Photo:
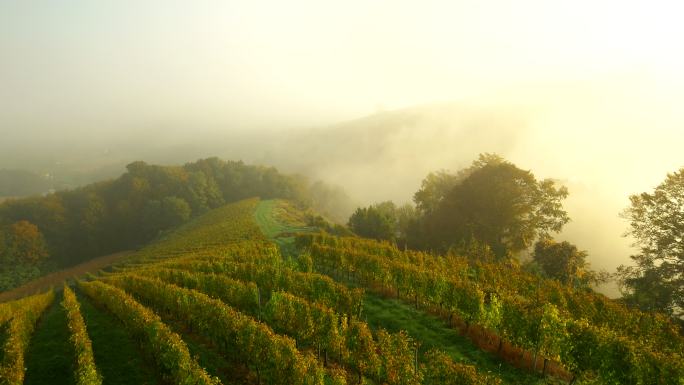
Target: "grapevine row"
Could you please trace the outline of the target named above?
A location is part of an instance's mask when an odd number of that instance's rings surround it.
[[[88,335],[85,323],[81,314],[79,304],[74,293],[67,285],[64,286],[62,306],[66,311],[68,327],[71,333],[70,338],[75,350],[76,358],[75,366],[76,374],[76,385],[99,385],[103,382],[97,370],[92,349],[92,343]]]
[[[32,303],[36,298],[36,296],[28,296],[20,299],[2,303],[0,303],[0,326],[11,319],[16,315],[18,311],[28,304]]]
[[[263,308],[263,319],[278,333],[289,335],[294,338],[297,345],[316,348],[320,358],[322,349],[327,367],[328,352],[338,352],[338,361],[356,369],[360,378],[362,374],[375,379],[379,378],[380,373],[389,371],[380,369],[380,361],[377,353],[378,349],[366,324],[353,320],[348,326],[346,317],[339,315],[329,308],[320,304],[312,304],[307,301],[284,292],[275,292]],[[185,287],[195,289],[252,315],[262,314],[259,301],[255,301],[256,287],[253,283],[243,283],[212,274],[160,269],[147,272],[165,281]],[[406,384],[416,384],[414,373],[410,372],[404,376]],[[397,352],[381,352],[387,355],[398,357]],[[414,360],[409,350],[408,368]]]
[[[284,267],[264,264],[246,263],[234,263],[230,261],[217,262],[187,261],[167,264],[166,267],[194,271],[215,273],[229,276],[242,281],[255,282],[264,291],[268,293],[280,290],[286,291],[308,299],[315,302],[320,302],[350,316],[355,316],[359,314],[362,305],[363,289],[350,289],[328,277],[320,274],[314,273],[297,272]]]
[[[55,293],[51,290],[44,294],[32,296],[22,301],[21,308],[16,309],[15,315],[9,322],[6,333],[7,337],[4,343],[2,360],[0,363],[0,384],[5,385],[19,385],[23,383],[25,372],[24,355],[37,321],[40,316],[53,301]]]
[[[591,324],[608,328],[638,341],[649,341],[651,346],[660,350],[664,348],[683,354],[684,338],[676,325],[665,315],[645,313],[635,309],[629,309],[625,306],[602,295],[587,289],[576,289],[562,284],[555,280],[543,279],[516,268],[512,268],[501,263],[488,263],[450,255],[440,256],[414,251],[400,251],[391,243],[351,237],[336,237],[321,234],[301,236],[296,240],[300,247],[307,247],[313,244],[332,247],[347,252],[359,252],[390,258],[394,261],[404,262],[431,270],[445,272],[451,277],[467,279],[476,283],[486,292],[506,293],[535,299],[539,303],[552,303],[567,316],[578,320],[587,319]]]
[[[255,315],[263,313],[263,319],[277,332],[292,336],[298,344],[317,349],[319,358],[323,356],[326,367],[328,360],[328,353],[337,354],[337,361],[355,370],[359,376],[364,375],[380,383],[397,384],[395,380],[400,379],[402,384],[419,383],[420,374],[415,371],[412,343],[406,334],[379,334],[379,341],[391,341],[383,344],[376,343],[366,324],[339,314],[322,304],[314,304],[290,294],[276,291],[261,311],[255,297],[258,293],[253,283],[245,283],[212,274],[160,269],[146,272],[171,283],[198,290],[210,296],[217,298],[250,314]],[[477,375],[475,371],[463,370],[462,384],[471,384],[480,383],[485,377]],[[389,361],[382,358],[393,357]],[[402,350],[397,347],[407,348]]]
[[[130,295],[119,289],[99,281],[79,282],[79,286],[83,292],[99,304],[105,307],[116,316],[133,335],[149,349],[164,378],[170,383],[182,385],[199,384],[220,384],[219,380],[210,376],[191,356],[187,347],[180,336],[170,330],[157,315],[137,302]]]
[[[425,269],[409,263],[394,261],[389,258],[312,243],[309,249],[316,265],[325,270],[334,272],[338,275],[353,273],[362,283],[382,286],[396,290],[413,299],[417,303],[421,301],[435,307],[441,306],[460,315],[468,322],[476,322],[498,332],[514,344],[561,361],[572,369],[581,371],[596,370],[607,380],[617,379],[622,383],[663,383],[661,379],[681,378],[684,374],[684,367],[677,353],[657,353],[640,343],[634,342],[603,327],[582,327],[582,321],[560,316],[557,307],[551,304],[541,305],[509,293],[485,294],[476,283],[446,275],[433,269]],[[571,348],[582,339],[592,339],[596,345],[593,350],[601,353],[600,366],[595,362],[586,360],[586,352]]]
[[[180,318],[197,332],[216,343],[218,348],[230,359],[235,362],[244,362],[257,374],[258,382],[263,381],[270,384],[301,384],[320,385],[324,384],[325,372],[313,355],[299,353],[292,338],[276,335],[269,327],[235,310],[229,306],[200,292],[165,283],[161,280],[131,275],[121,275],[107,278],[112,283],[132,293],[154,306]],[[337,383],[344,383],[344,378],[329,378]]]

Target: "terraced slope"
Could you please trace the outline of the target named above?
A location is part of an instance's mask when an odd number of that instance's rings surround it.
[[[413,308],[393,298],[386,298],[382,296],[367,292],[364,296],[362,317],[372,330],[385,329],[394,332],[406,331],[416,341],[420,344],[419,351],[427,352],[433,349],[438,349],[446,353],[453,361],[472,365],[485,373],[489,374],[507,384],[528,384],[558,382],[563,382],[551,378],[543,379],[516,368],[498,358],[494,355],[480,349],[469,340],[453,329],[448,327],[443,321],[431,315]],[[279,201],[261,201],[256,210],[261,214],[255,217],[266,236],[274,236],[285,231],[292,233],[306,234],[312,231],[309,229],[303,228],[296,223],[288,224],[287,220],[294,216],[285,216],[276,211]],[[288,242],[294,242],[293,237],[279,243],[289,248]],[[279,229],[279,231],[271,231],[267,229]],[[354,286],[359,286],[350,282],[345,282]]]
[[[115,267],[74,285],[75,297],[67,287],[63,293],[49,293],[0,305],[3,348],[0,364],[0,384],[42,383],[115,384],[372,384],[404,385],[471,384],[530,384],[557,383],[572,379],[558,374],[542,356],[552,354],[559,340],[540,339],[538,368],[515,367],[471,341],[473,334],[485,335],[480,324],[505,326],[512,308],[499,307],[499,297],[480,295],[484,283],[458,283],[474,275],[460,274],[455,260],[444,266],[436,256],[400,252],[391,246],[355,238],[340,238],[316,234],[304,225],[301,212],[287,202],[250,199],[218,208],[194,220],[121,261]],[[652,377],[634,377],[640,362],[630,361],[619,375],[610,369],[625,357],[618,349],[611,359],[603,359],[600,371],[574,367],[574,383],[680,384],[678,361],[662,364],[676,354],[671,349],[658,356],[638,352],[634,357],[650,359]],[[567,325],[559,313],[542,313],[542,325]],[[521,312],[520,325],[535,320]],[[514,336],[509,337],[501,352],[514,345]],[[494,270],[482,267],[476,273],[494,275]],[[529,351],[521,362],[531,362]],[[667,346],[678,347],[676,340]]]

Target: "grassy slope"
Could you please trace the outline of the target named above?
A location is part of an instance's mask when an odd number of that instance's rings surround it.
[[[176,257],[184,255],[191,255],[196,251],[207,251],[230,243],[248,239],[253,240],[265,240],[260,230],[251,218],[259,201],[255,198],[233,203],[210,211],[194,219],[159,238],[131,256],[127,261],[123,261],[124,265],[129,262],[136,264],[143,262],[149,263],[169,257]],[[244,368],[240,368],[223,358],[212,345],[209,341],[192,332],[180,321],[162,312],[157,312],[163,322],[183,339],[192,357],[196,358],[199,364],[213,376],[219,377],[223,384],[236,383],[234,377],[245,377]],[[246,218],[246,222],[241,221],[240,218]]]
[[[267,238],[275,240],[280,233],[288,230],[287,226],[275,220],[272,214],[278,202],[274,200],[264,200],[259,202],[255,210],[255,218],[257,223],[264,234]]]
[[[381,327],[391,331],[406,330],[411,337],[421,341],[421,351],[425,351],[431,348],[437,348],[448,353],[454,360],[476,366],[479,371],[496,373],[507,384],[533,384],[545,382],[537,377],[523,372],[503,362],[493,355],[477,348],[466,338],[459,335],[454,329],[448,328],[443,321],[394,299],[386,299],[367,292],[364,301],[364,315],[369,325],[373,328]],[[294,232],[302,229],[295,224],[282,223],[283,215],[279,215],[275,210],[278,206],[278,201],[260,201],[255,211],[255,219],[266,236],[274,240],[282,247],[290,247],[291,238],[277,238],[282,232]]]
[[[264,235],[269,239],[279,245],[284,256],[295,256],[293,233],[310,231],[313,230],[305,225],[303,215],[293,205],[286,201],[280,200],[262,200],[257,204],[254,214],[254,219]]]
[[[95,361],[98,370],[103,377],[103,385],[131,384],[150,385],[159,383],[153,372],[154,366],[146,363],[136,345],[124,328],[112,315],[96,307],[83,295],[78,294],[78,298],[88,333],[91,339]]]
[[[215,247],[246,239],[264,239],[260,230],[252,220],[251,216],[257,205],[258,199],[248,199],[218,208],[194,219],[153,242],[132,256],[130,260],[137,261],[149,258],[189,255],[198,250],[210,250]],[[227,361],[207,340],[189,330],[184,323],[163,312],[157,312],[163,322],[182,338],[190,353],[207,372],[220,378],[223,384],[236,383],[236,378],[242,378],[246,376],[245,369]],[[236,221],[243,217],[247,219],[247,223]],[[236,232],[236,223],[241,231]],[[135,382],[121,382],[125,383],[137,383]]]
[[[97,307],[83,295],[78,295],[81,309],[93,346],[93,350],[98,371],[102,374],[105,385],[132,384],[161,384],[160,380],[155,373],[155,366],[145,360],[144,355],[117,319],[106,311]],[[31,340],[26,357],[26,384],[74,384],[74,351],[69,339],[70,335],[67,325],[66,315],[60,304],[62,298],[56,298],[54,303],[45,313],[41,319]],[[195,232],[210,229],[214,233],[204,237],[219,243],[226,242],[224,227],[230,225],[223,219],[230,214],[231,206],[227,205],[225,209],[217,209],[183,226],[172,234],[179,234],[171,242],[157,241],[148,252],[163,255],[165,250],[177,250],[187,239],[196,237]],[[39,279],[36,283],[53,285],[88,271],[94,272],[116,261],[124,261],[142,253],[138,252],[134,254],[120,253],[90,261],[71,269],[67,269]],[[220,376],[225,367],[223,359],[210,351],[200,343],[189,338],[186,342],[193,356],[198,356],[202,365],[210,369],[215,368]],[[0,325],[0,341],[4,340],[4,325]],[[252,233],[261,236],[259,229],[255,226]],[[0,297],[15,293],[16,291],[1,293]],[[246,203],[256,205],[256,199]],[[240,236],[251,237],[248,233]]]
[[[96,365],[103,378],[105,385],[134,384],[149,385],[162,383],[155,373],[155,366],[145,360],[145,356],[116,318],[103,309],[98,308],[85,296],[78,294],[81,310],[90,337],[92,341]],[[70,335],[67,325],[66,315],[60,304],[62,295],[59,295],[40,320],[32,337],[26,357],[26,384],[74,384],[74,350],[69,339]],[[210,244],[231,242],[240,239],[261,237],[260,231],[256,226],[242,234],[236,235],[226,229],[231,227],[230,221],[224,219],[235,214],[230,210],[243,210],[247,207],[250,212],[256,205],[257,200],[244,201],[239,207],[229,205],[222,209],[217,209],[191,222],[169,235],[171,239],[158,241],[149,248],[136,254],[149,253],[163,255],[167,252],[173,253],[179,251],[179,245],[192,244],[189,240],[210,239]],[[211,373],[220,377],[224,384],[232,383],[232,373],[234,368],[202,340],[184,330],[180,324],[167,319],[173,329],[181,334],[191,353]],[[265,212],[270,213],[276,208],[275,201],[266,201],[273,205]],[[4,325],[0,325],[0,341],[4,340]],[[284,227],[277,227],[276,233],[289,229]],[[201,234],[208,230],[210,234]],[[277,226],[277,222],[270,223]]]
[[[59,385],[74,384],[73,366],[75,354],[73,346],[69,341],[70,333],[67,324],[66,313],[60,304],[62,297],[61,293],[56,296],[53,303],[42,316],[31,339],[30,344],[25,356],[26,373],[24,384],[29,385],[37,385],[50,384]]]
[[[365,300],[365,316],[372,327],[382,327],[392,331],[407,330],[411,336],[422,342],[422,350],[435,347],[445,351],[457,360],[475,365],[479,370],[497,373],[509,384],[533,384],[540,381],[504,364],[501,369],[496,358],[475,348],[468,340],[460,336],[438,319],[419,311],[401,302],[368,294]],[[118,321],[105,311],[97,308],[83,296],[79,296],[83,315],[92,341],[96,363],[107,384],[159,384],[152,365],[147,364],[138,348]],[[65,315],[57,299],[41,320],[31,343],[27,357],[27,384],[33,383],[68,384],[73,383],[73,351],[70,344]],[[301,217],[291,205],[283,201],[266,200],[258,203],[254,200],[242,206],[254,205],[254,217],[261,231],[284,248],[293,248],[291,233],[309,230],[297,219]],[[146,253],[155,254],[177,251],[178,245],[184,245],[187,238],[197,238],[197,234],[208,231],[202,238],[222,243],[228,241],[224,227],[231,222],[223,220],[226,216],[230,217],[230,208],[218,210],[188,225],[174,236],[151,247]],[[182,335],[192,355],[198,357],[200,364],[224,380],[229,380],[231,368],[226,362],[201,340],[186,333],[174,322],[170,322],[174,329]],[[252,237],[260,231],[255,228],[242,234],[238,238]]]

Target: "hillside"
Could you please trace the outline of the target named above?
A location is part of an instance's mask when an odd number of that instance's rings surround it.
[[[623,176],[641,168],[637,166],[626,168],[621,164],[631,164],[633,157],[612,163],[598,162],[568,162],[569,156],[554,135],[538,144],[534,115],[526,106],[482,106],[453,102],[421,105],[395,110],[379,112],[334,124],[320,123],[312,127],[293,130],[210,131],[189,135],[155,131],[142,146],[140,135],[116,135],[116,139],[97,136],[97,141],[83,146],[87,151],[81,153],[70,145],[62,150],[28,151],[23,154],[0,154],[6,164],[19,163],[11,167],[29,165],[44,153],[52,154],[56,151],[63,167],[68,164],[72,167],[107,167],[106,172],[93,172],[88,181],[98,181],[118,175],[132,159],[145,159],[156,164],[179,164],[215,153],[227,159],[241,159],[250,164],[277,165],[281,171],[302,174],[312,179],[342,185],[352,199],[347,199],[339,188],[319,195],[336,195],[333,203],[324,202],[316,208],[338,222],[345,223],[351,213],[359,206],[390,199],[398,203],[410,201],[413,194],[426,174],[442,169],[457,171],[482,152],[494,152],[514,161],[525,169],[534,168],[539,176],[556,178],[571,191],[565,206],[572,219],[558,236],[589,251],[589,261],[597,268],[614,271],[619,264],[629,262],[631,240],[621,237],[625,230],[625,222],[616,215],[624,208],[625,198],[634,189],[619,186],[631,185],[635,180],[653,181],[651,175]],[[117,248],[118,244],[99,250],[61,252],[65,257],[101,255],[139,245],[129,241],[126,247]],[[603,292],[613,297],[621,295],[615,284],[602,287]],[[77,232],[71,236],[79,239],[81,245],[91,245]],[[118,202],[109,205],[108,212],[118,213]],[[577,131],[575,126],[572,130],[557,132],[561,137]],[[55,174],[62,172],[41,166],[33,171],[46,169]],[[259,194],[249,190],[242,198]],[[92,155],[92,148],[97,148],[101,154],[97,156]],[[196,191],[211,191],[201,185]],[[6,142],[9,151],[16,146]],[[568,148],[586,148],[579,144]],[[119,213],[118,222],[126,219]],[[292,196],[274,195],[287,198]]]
[[[665,316],[636,312],[591,291],[576,291],[499,264],[474,263],[459,257],[445,257],[400,250],[390,244],[358,238],[326,235],[306,225],[303,214],[287,201],[249,199],[211,210],[122,259],[107,270],[47,293],[0,304],[1,384],[346,384],[532,384],[555,383],[594,384],[683,384],[683,338]]]

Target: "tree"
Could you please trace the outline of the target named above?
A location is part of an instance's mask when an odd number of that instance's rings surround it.
[[[406,238],[409,228],[416,219],[418,215],[416,208],[410,203],[407,203],[401,206],[395,208],[395,214],[397,229],[398,237],[404,242],[406,242]]]
[[[43,235],[35,225],[27,221],[20,221],[9,226],[6,243],[7,248],[5,252],[9,255],[11,260],[15,263],[21,264],[36,265],[48,257],[47,247]]]
[[[375,239],[394,240],[396,237],[397,223],[394,211],[396,206],[391,202],[384,202],[364,208],[359,208],[353,213],[349,219],[348,225],[353,232],[361,236]]]
[[[188,203],[181,198],[171,196],[165,197],[161,201],[153,200],[149,201],[145,207],[143,215],[143,221],[145,229],[151,234],[156,234],[158,232],[180,225],[189,219],[192,211]]]
[[[646,310],[654,310],[661,311],[676,317],[684,317],[684,167],[668,176],[651,194],[645,193],[630,196],[630,206],[623,211],[622,216],[629,221],[630,227],[625,235],[633,237],[635,241],[633,245],[639,248],[639,253],[630,257],[637,265],[631,266],[619,266],[617,274],[619,278],[624,298],[627,302]]]
[[[347,224],[353,232],[363,237],[394,241],[398,243],[405,243],[407,233],[410,227],[417,217],[417,213],[415,207],[408,203],[398,207],[391,201],[386,201],[371,205],[366,208],[358,208],[351,216]]]
[[[545,275],[550,278],[558,280],[565,284],[569,284],[576,283],[585,284],[589,277],[586,260],[587,252],[578,250],[576,246],[566,241],[560,243],[548,238],[537,241],[534,250],[533,259],[540,267]]]
[[[531,246],[535,239],[560,231],[563,225],[569,221],[567,213],[563,210],[561,201],[569,194],[564,186],[557,187],[554,181],[548,179],[537,181],[530,171],[523,170],[495,155],[483,154],[471,167],[459,172],[456,185],[437,203],[437,208],[424,214],[421,232],[425,247],[443,251],[464,241],[476,239],[489,245],[499,258],[519,252]]]
[[[423,213],[430,213],[437,209],[439,204],[448,193],[459,181],[459,176],[451,174],[445,170],[440,170],[440,171],[429,173],[421,183],[421,188],[414,195],[413,199],[416,204],[416,208]]]
[[[421,183],[421,188],[414,194],[413,199],[416,204],[416,209],[422,213],[426,214],[434,212],[447,195],[454,187],[462,182],[475,171],[488,164],[499,164],[505,162],[503,158],[496,154],[485,153],[479,155],[478,159],[473,162],[471,166],[461,170],[455,174],[453,174],[446,170],[442,170],[430,173],[425,177]]]

